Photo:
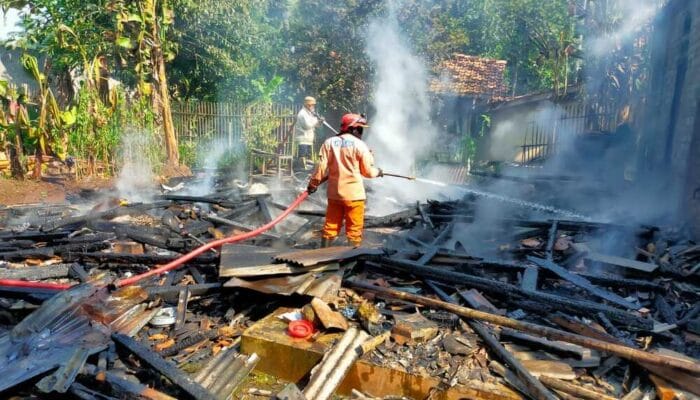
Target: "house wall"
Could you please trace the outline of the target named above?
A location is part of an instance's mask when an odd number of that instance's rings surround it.
[[[584,129],[584,122],[582,118],[576,118],[583,110],[583,104],[574,93],[561,98],[556,98],[551,94],[539,94],[512,100],[493,107],[488,113],[491,119],[489,134],[484,140],[480,157],[483,160],[522,163],[524,155],[523,146],[534,141],[553,143],[553,148],[557,140],[561,146],[568,144],[576,134],[582,133]]]
[[[657,177],[655,185],[675,194],[668,203],[659,206],[668,207],[681,221],[689,221],[696,234],[700,238],[700,1],[671,0],[660,14],[656,22],[651,51],[652,59],[651,83],[646,111],[642,117],[645,121],[639,144],[639,170],[643,175]]]

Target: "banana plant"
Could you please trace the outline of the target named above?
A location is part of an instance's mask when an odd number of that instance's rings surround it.
[[[5,153],[9,157],[12,176],[18,179],[23,179],[25,174],[25,168],[22,160],[24,151],[22,141],[23,134],[27,129],[28,114],[26,108],[20,101],[20,98],[15,90],[8,81],[0,80],[0,99],[2,99],[2,107],[0,107],[0,149],[4,149]]]
[[[134,70],[138,79],[137,88],[140,96],[153,99],[153,103],[157,106],[161,118],[168,165],[179,166],[179,157],[177,139],[175,134],[170,103],[168,83],[165,64],[175,58],[176,50],[176,44],[168,39],[167,34],[171,29],[174,22],[174,12],[167,0],[120,0],[113,3],[117,17],[115,40],[116,46],[122,50],[119,55],[122,64],[126,65],[128,57],[134,59]]]
[[[38,104],[38,118],[32,122],[28,117],[24,122],[28,128],[28,136],[36,142],[35,155],[35,161],[33,175],[35,179],[40,178],[43,155],[55,154],[59,159],[65,159],[67,154],[68,136],[68,128],[74,124],[77,116],[75,107],[65,110],[61,110],[51,89],[48,84],[45,74],[40,71],[37,58],[25,53],[20,59],[26,70],[30,73],[37,83],[39,95]]]

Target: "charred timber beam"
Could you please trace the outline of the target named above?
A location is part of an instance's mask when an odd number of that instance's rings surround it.
[[[248,232],[256,229],[256,227],[240,222],[235,221],[219,217],[215,215],[212,214],[202,217],[207,220],[221,225],[225,225],[233,227],[237,229],[242,230]],[[268,232],[264,232],[259,236],[265,237],[271,239],[280,239],[280,235],[274,233]]]
[[[31,240],[37,242],[51,242],[61,238],[68,237],[72,232],[67,230],[63,230],[61,231],[48,232],[32,231],[28,231],[16,233],[14,232],[0,232],[0,240],[14,239],[15,240]]]
[[[365,227],[376,227],[390,225],[395,225],[414,217],[418,216],[419,212],[418,207],[413,207],[391,214],[378,217],[371,217],[365,218]]]
[[[183,231],[192,235],[200,235],[208,232],[210,228],[213,228],[213,224],[211,222],[204,220],[199,220],[195,221],[188,221],[184,226]]]
[[[596,275],[588,273],[575,273],[585,278],[593,283],[608,287],[622,287],[638,289],[643,289],[655,291],[665,291],[664,286],[656,282],[650,280],[619,278],[614,276]]]
[[[109,247],[109,243],[103,242],[93,243],[62,245],[57,246],[33,249],[21,250],[13,252],[0,253],[0,259],[9,260],[23,260],[29,258],[47,259],[56,256],[60,256],[62,257],[70,254],[82,252],[89,252],[103,250]]]
[[[651,231],[657,231],[659,228],[651,226],[631,226],[607,223],[582,221],[558,220],[557,219],[559,231],[587,231],[610,230],[618,230],[634,232],[641,235],[646,234]],[[553,221],[541,221],[527,220],[507,219],[503,221],[509,223],[515,226],[524,227],[528,227],[545,229],[549,229]]]
[[[123,238],[125,237],[140,243],[146,244],[163,249],[181,252],[188,248],[185,241],[181,238],[173,239],[170,238],[170,231],[165,229],[140,227],[137,228],[127,224],[102,221],[91,221],[89,225],[91,229],[104,232],[114,232],[118,237]]]
[[[695,374],[700,374],[700,362],[683,359],[656,354],[625,346],[579,335],[557,329],[517,320],[498,315],[476,310],[427,297],[399,291],[394,289],[381,287],[360,281],[348,281],[349,286],[358,289],[370,291],[383,296],[445,310],[464,317],[495,324],[504,327],[541,336],[549,340],[558,340],[609,353],[631,361],[666,367],[675,368]]]
[[[527,259],[531,262],[555,274],[560,278],[565,280],[579,287],[584,289],[595,296],[631,310],[636,310],[640,308],[640,306],[629,301],[616,294],[603,289],[594,285],[582,276],[574,274],[549,260],[528,256]]]
[[[262,198],[258,198],[257,203],[259,207],[265,223],[269,223],[273,220],[273,216],[272,215],[266,199]],[[273,226],[271,230],[274,232],[278,232],[276,226]]]
[[[178,255],[138,254],[120,253],[86,252],[88,253],[81,253],[71,254],[64,258],[67,261],[77,261],[99,263],[124,264],[143,264],[147,265],[164,264],[170,262],[179,257]],[[187,264],[202,265],[209,265],[218,264],[219,260],[219,256],[211,253],[204,253],[186,262]]]
[[[78,280],[83,283],[88,281],[90,277],[83,267],[83,266],[77,263],[72,263],[70,266],[68,273],[69,275],[70,276]]]
[[[553,260],[553,252],[557,234],[558,230],[558,221],[555,220],[552,224],[551,228],[550,228],[548,236],[548,240],[546,248],[546,260],[551,261]]]
[[[643,330],[652,330],[654,321],[646,319],[619,309],[596,303],[583,300],[576,300],[540,291],[532,292],[523,290],[516,285],[475,276],[421,265],[414,262],[403,260],[396,260],[389,258],[381,258],[381,265],[386,267],[420,276],[426,278],[456,285],[467,285],[489,293],[501,296],[504,301],[512,302],[519,300],[512,298],[514,294],[521,298],[533,300],[551,308],[578,314],[584,313],[588,316],[593,316],[599,312],[603,312],[612,319],[628,326]],[[510,296],[502,296],[507,292]]]
[[[29,248],[33,247],[36,243],[34,241],[25,239],[13,239],[4,242],[0,242],[0,251],[10,251]]]
[[[215,198],[198,196],[176,195],[165,195],[161,196],[162,199],[180,202],[199,203],[216,204],[222,207],[234,209],[246,206],[257,201],[257,198],[266,196],[269,197],[269,193],[264,195],[260,195],[253,198],[246,198],[239,201],[233,201],[219,198]]]
[[[150,299],[158,297],[168,300],[178,299],[179,294],[182,289],[184,289],[184,286],[154,286],[145,288],[148,293]],[[188,285],[187,288],[189,291],[191,296],[199,296],[210,292],[219,291],[222,287],[222,283],[208,283],[206,284],[202,284]]]
[[[167,361],[154,352],[147,348],[128,336],[118,333],[113,333],[112,338],[117,342],[160,373],[195,399],[200,400],[217,400],[215,396],[179,369],[172,363]]]
[[[0,269],[0,276],[3,279],[38,280],[68,277],[71,265],[69,264],[55,264],[48,266],[26,267],[18,269]]]
[[[60,244],[72,244],[89,243],[101,241],[106,241],[115,239],[116,235],[113,233],[100,232],[98,233],[90,234],[73,237],[64,238],[56,240],[55,243]]]
[[[687,312],[686,313],[678,322],[677,325],[681,327],[687,325],[689,321],[693,319],[698,315],[700,315],[700,303],[696,303],[694,307]]]
[[[674,310],[671,307],[666,301],[663,296],[656,296],[655,301],[655,305],[659,315],[663,317],[664,321],[669,324],[677,324],[678,320]]]
[[[109,371],[104,371],[104,379],[116,392],[120,392],[128,397],[143,398],[149,400],[176,400],[175,398],[167,395],[140,383],[133,382]],[[99,376],[99,368],[93,365],[87,364],[84,367],[82,372],[87,375]]]
[[[140,214],[148,210],[167,206],[171,202],[155,202],[157,203],[143,204],[139,204],[131,206],[121,207],[117,207],[106,211],[89,213],[85,215],[65,218],[50,222],[41,227],[41,232],[50,232],[65,227],[76,227],[84,225],[93,220],[108,219],[112,219],[120,216],[136,214]]]
[[[221,213],[219,216],[223,218],[234,220],[244,220],[259,212],[259,208],[257,203],[253,203],[247,206],[238,208],[232,211],[228,212]]]
[[[558,398],[546,388],[527,369],[524,365],[507,350],[496,338],[491,329],[479,322],[462,317],[463,321],[467,323],[484,341],[487,345],[496,355],[500,359],[515,371],[516,375],[532,398],[540,400],[554,400]],[[434,283],[430,281],[425,282],[443,301],[454,304],[458,304],[451,297]],[[475,305],[469,304],[473,307]]]

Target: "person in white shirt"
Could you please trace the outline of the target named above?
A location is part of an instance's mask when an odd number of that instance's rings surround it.
[[[297,115],[295,127],[295,140],[297,144],[297,158],[302,168],[306,169],[307,161],[311,159],[312,155],[312,148],[315,138],[315,128],[323,123],[323,119],[318,116],[315,111],[316,99],[307,95],[304,100],[304,105]]]

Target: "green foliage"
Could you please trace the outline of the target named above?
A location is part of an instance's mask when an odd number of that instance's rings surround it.
[[[170,74],[176,96],[185,99],[195,99],[211,101],[252,101],[260,95],[256,82],[269,82],[275,75],[282,51],[283,41],[281,30],[286,2],[267,0],[246,0],[230,1],[208,0],[178,0],[172,3],[177,16],[174,27],[175,39],[179,45],[179,51],[169,67]]]
[[[197,143],[190,141],[179,141],[178,146],[179,158],[181,163],[190,167],[197,166],[198,156],[198,148]]]
[[[97,161],[102,162],[112,174],[117,166],[118,152],[119,145],[127,130],[135,130],[142,134],[154,138],[148,142],[156,143],[156,132],[155,115],[146,100],[142,99],[131,103],[127,101],[126,96],[122,88],[116,88],[111,92],[112,103],[108,106],[103,104],[99,97],[98,91],[83,84],[77,96],[76,123],[69,136],[68,145],[69,154],[87,162],[89,170],[93,170]],[[147,146],[144,150],[147,154],[147,158],[155,165],[163,162],[164,157],[160,146]]]
[[[273,130],[279,126],[280,120],[275,115],[273,111],[273,105],[271,101],[261,101],[250,105],[245,108],[243,118],[243,123],[244,131],[243,138],[248,149],[256,149],[268,152],[274,152],[278,143],[276,137],[272,135]]]

